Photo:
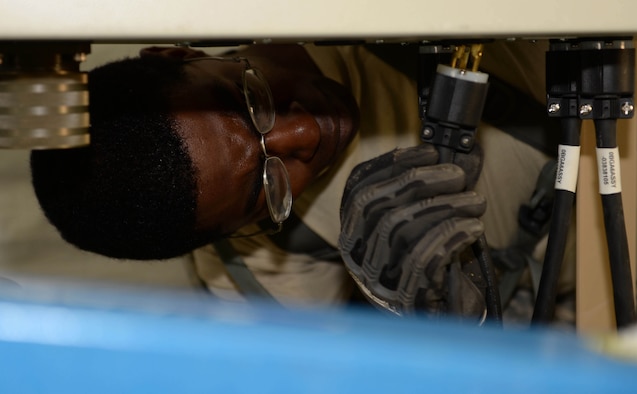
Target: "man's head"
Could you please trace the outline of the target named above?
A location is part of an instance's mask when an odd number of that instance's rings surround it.
[[[125,60],[96,69],[88,76],[91,98],[91,146],[81,149],[33,152],[31,161],[34,187],[43,210],[65,239],[80,248],[119,258],[153,259],[177,256],[256,221],[268,217],[262,181],[264,159],[259,137],[250,119],[242,92],[243,63],[210,61],[183,62],[187,59],[206,55],[199,51],[177,48],[152,48],[142,51],[140,58]],[[350,140],[356,127],[357,116],[355,104],[343,87],[323,77],[299,46],[248,49],[242,56],[248,56],[253,67],[260,69],[271,87],[276,111],[275,127],[264,137],[268,154],[280,157],[289,173],[293,195],[299,195],[322,170],[334,162]]]
[[[91,72],[89,80],[91,123],[91,146],[79,149],[34,151],[31,156],[32,178],[36,195],[47,217],[59,230],[64,239],[80,248],[119,258],[157,258],[183,253],[197,241],[192,235],[195,220],[196,196],[196,179],[195,170],[186,148],[175,127],[175,121],[169,116],[170,96],[174,86],[185,79],[181,63],[155,57],[147,57],[114,63]]]

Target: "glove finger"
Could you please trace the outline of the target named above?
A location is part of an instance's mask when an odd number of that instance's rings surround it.
[[[437,163],[438,159],[438,151],[430,144],[422,144],[416,146],[403,149],[396,149],[380,156],[357,165],[352,171],[346,184],[343,195],[343,201],[347,200],[349,195],[356,192],[356,190],[371,184],[396,177],[397,175],[406,170],[417,167],[429,166]]]
[[[363,254],[363,266],[367,270],[380,272],[384,265],[386,269],[385,274],[381,280],[385,281],[384,285],[390,287],[395,276],[391,276],[394,266],[393,262],[403,261],[413,245],[435,226],[443,221],[454,217],[477,218],[483,215],[486,209],[486,201],[483,196],[472,191],[456,194],[439,196],[417,202],[408,206],[394,209],[383,215],[368,242],[364,244],[366,251],[353,251],[354,255]]]
[[[367,270],[379,272],[382,266],[403,260],[411,247],[434,226],[444,220],[454,217],[479,217],[483,215],[486,208],[486,202],[484,197],[474,192],[466,192],[457,194],[437,196],[419,201],[387,211],[372,231],[359,231],[352,234],[343,231],[338,241],[342,256],[347,254],[346,265],[351,258],[350,270],[362,269],[363,264]],[[368,225],[365,221],[358,216],[353,217],[359,219],[359,224]],[[371,232],[369,236],[364,233]]]
[[[382,214],[390,209],[441,194],[448,194],[460,192],[464,187],[464,174],[460,168],[451,164],[443,164],[439,165],[414,168],[402,173],[399,177],[379,182],[359,190],[341,210],[341,236],[344,245],[348,250],[354,246],[350,243],[358,239],[366,239],[375,227]]]
[[[423,239],[414,248],[406,260],[405,266],[410,269],[403,276],[399,287],[404,310],[414,312],[416,308],[417,297],[425,302],[419,306],[431,312],[439,312],[440,302],[439,296],[444,293],[444,286],[447,265],[452,262],[455,257],[479,238],[484,232],[484,224],[477,218],[453,218],[443,222],[430,232],[435,238],[433,242]]]
[[[444,286],[447,272],[446,268],[453,258],[477,239],[484,231],[482,223],[479,219],[471,218],[453,218],[442,222],[431,230],[418,242],[405,259],[394,265],[399,269],[398,282],[395,289],[388,288],[383,285],[380,278],[383,274],[368,277],[365,272],[360,270],[350,272],[363,293],[372,303],[383,309],[388,310],[399,315],[414,313],[421,310],[431,313],[439,313],[446,310],[447,302]]]

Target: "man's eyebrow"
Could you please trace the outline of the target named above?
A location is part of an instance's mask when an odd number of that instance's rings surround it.
[[[230,86],[228,84],[224,84],[214,80],[210,88],[210,93],[214,98],[214,100],[221,111],[224,111],[241,113],[242,106],[246,106],[243,100],[242,101],[243,95],[240,88],[234,85]]]

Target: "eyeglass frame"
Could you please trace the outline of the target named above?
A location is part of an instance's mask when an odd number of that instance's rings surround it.
[[[242,89],[248,112],[255,130],[260,134],[260,144],[264,157],[263,172],[262,176],[264,192],[271,220],[276,226],[276,228],[257,231],[246,235],[231,235],[230,238],[241,238],[254,236],[263,234],[270,235],[275,234],[281,231],[283,226],[283,222],[289,217],[293,203],[289,174],[282,160],[277,156],[268,154],[265,143],[265,135],[269,133],[273,128],[275,121],[276,114],[274,106],[274,100],[268,83],[260,70],[252,66],[247,58],[241,57],[202,56],[198,57],[188,58],[182,60],[184,64],[204,60],[212,60],[238,63],[245,62],[245,67],[242,73]],[[259,126],[256,116],[256,110],[257,106],[253,103],[249,93],[248,84],[246,76],[251,70],[253,76],[261,81],[268,96],[268,100],[271,105],[271,120],[265,130]],[[267,163],[271,160],[278,161],[283,170],[286,192],[280,205],[284,207],[284,212],[280,221],[276,219],[270,194],[268,191],[268,168]]]

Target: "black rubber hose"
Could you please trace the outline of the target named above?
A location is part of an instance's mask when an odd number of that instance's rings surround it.
[[[637,321],[631,271],[628,243],[625,225],[621,192],[601,195],[604,220],[612,280],[616,322],[618,328],[625,327]],[[595,120],[597,148],[617,148],[616,127],[616,119]],[[613,164],[619,167],[619,156]]]
[[[552,211],[552,215],[547,246],[536,300],[532,319],[532,323],[548,323],[552,321],[554,316],[559,278],[564,257],[567,238],[573,210],[573,206],[576,195],[574,191],[556,189]],[[561,120],[562,130],[560,144],[561,145],[580,147],[581,120],[577,118],[565,118]],[[558,153],[558,162],[562,156],[560,147]],[[558,163],[558,174],[562,167],[562,163]]]

